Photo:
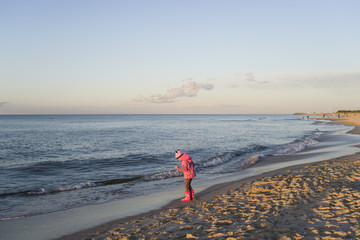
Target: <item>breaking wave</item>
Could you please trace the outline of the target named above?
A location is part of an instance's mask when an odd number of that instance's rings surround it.
[[[260,145],[256,145],[245,150],[236,152],[227,153],[211,158],[207,161],[201,164],[200,167],[213,167],[224,164],[229,163],[233,163],[237,165],[237,169],[245,169],[250,167],[257,163],[261,157],[270,156],[277,156],[294,154],[303,150],[307,148],[318,144],[319,142],[315,139],[319,138],[321,133],[317,130],[310,135],[309,135],[290,143],[276,146],[272,147],[268,147]]]
[[[275,148],[275,151],[273,155],[277,156],[282,155],[294,154],[303,150],[309,147],[319,144],[319,142],[315,139],[318,139],[320,136],[320,132],[317,131],[312,134],[313,135],[307,136],[299,140],[295,141],[291,143],[282,145]]]
[[[35,191],[29,191],[24,194],[31,196],[32,195],[37,195],[52,194],[60,192],[70,191],[77,190],[85,188],[88,188],[96,186],[96,184],[91,182],[86,182],[82,183],[71,185],[58,186],[50,187],[45,187]]]

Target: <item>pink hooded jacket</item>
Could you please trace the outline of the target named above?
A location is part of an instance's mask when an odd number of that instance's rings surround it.
[[[186,153],[182,154],[179,159],[180,160],[182,164],[182,168],[177,168],[177,170],[182,171],[184,175],[184,179],[191,179],[195,177],[196,177],[196,175],[194,167],[195,165],[190,156]]]

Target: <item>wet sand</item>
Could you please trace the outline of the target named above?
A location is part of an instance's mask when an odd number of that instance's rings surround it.
[[[159,210],[119,220],[66,237],[61,239],[196,239],[337,239],[360,239],[360,152],[349,156],[345,156],[318,163],[295,166],[270,172],[262,175],[230,183],[216,185],[196,195],[196,200],[186,203],[176,200]],[[335,120],[335,123],[351,125],[357,125],[350,133],[360,134],[360,122],[356,118]]]

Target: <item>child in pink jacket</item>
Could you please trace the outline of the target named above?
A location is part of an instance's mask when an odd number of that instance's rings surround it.
[[[191,182],[194,177],[196,177],[195,169],[194,168],[195,164],[194,163],[188,154],[186,153],[182,154],[180,150],[176,150],[178,151],[175,151],[175,157],[182,162],[182,167],[180,168],[176,166],[175,167],[176,170],[181,171],[183,172],[184,176],[185,197],[182,201],[189,201],[194,200],[194,191],[191,186]]]

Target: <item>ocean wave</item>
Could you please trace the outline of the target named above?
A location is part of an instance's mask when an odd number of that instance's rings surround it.
[[[256,154],[256,155],[249,156],[245,158],[241,161],[240,162],[237,167],[239,169],[244,169],[248,168],[252,166],[258,162],[261,155],[260,154]]]
[[[72,184],[61,186],[57,186],[47,187],[41,188],[35,191],[30,191],[26,192],[26,195],[30,196],[35,195],[40,195],[51,194],[68,191],[72,191],[81,189],[94,187],[98,186],[98,184],[91,182],[83,182],[85,183],[81,183],[70,185]]]
[[[100,181],[92,182],[86,182],[70,185],[59,186],[40,188],[39,190],[35,191],[29,191],[25,193],[28,195],[35,195],[52,194],[60,192],[79,190],[81,189],[88,188],[103,186],[112,185],[122,184],[132,182],[139,180],[143,178],[142,176],[137,176],[135,177],[123,178],[119,178]]]
[[[0,216],[0,221],[12,220],[25,218],[25,216],[19,216],[15,217],[11,217],[5,218],[7,217],[1,218]]]
[[[244,165],[246,161],[253,162],[246,158],[253,156],[254,154],[256,155],[267,149],[267,147],[262,145],[254,145],[239,151],[230,152],[214,157],[211,158],[207,161],[200,164],[200,167],[212,167],[224,164],[229,162],[233,160],[234,159],[238,159],[241,157],[245,157],[241,159],[244,160]]]
[[[129,167],[129,161],[132,165],[155,164],[162,160],[164,156],[160,155],[153,155],[143,153],[145,154],[132,154],[126,155],[119,157],[114,155],[114,157],[107,157],[89,158],[89,159],[81,157],[74,159],[66,159],[59,161],[58,159],[50,160],[40,160],[23,164],[11,165],[5,168],[13,171],[26,172],[30,174],[37,174],[48,175],[55,174],[59,171],[64,170],[68,171],[74,170],[78,172],[83,171],[87,172],[94,168],[98,170],[113,168],[114,166],[121,167]]]
[[[90,181],[81,183],[74,184],[70,184],[59,186],[54,186],[42,187],[36,190],[32,190],[13,192],[8,192],[2,193],[1,192],[0,197],[4,197],[17,195],[30,196],[34,196],[52,194],[69,191],[73,191],[88,188],[111,185],[121,184],[135,181],[139,180],[143,178],[142,176],[136,176],[138,177],[122,178],[105,180],[101,181],[91,182]]]
[[[215,166],[220,165],[231,160],[235,155],[234,153],[226,153],[220,156],[217,156],[210,159],[206,162],[203,163],[199,166],[206,167],[211,167]]]
[[[125,183],[130,182],[136,181],[141,179],[142,177],[140,176],[136,176],[138,177],[123,178],[113,179],[101,181],[95,182],[95,184],[100,185],[113,185]]]
[[[307,148],[318,144],[319,143],[316,139],[320,138],[321,132],[315,130],[312,134],[305,136],[302,138],[290,143],[276,146],[272,147],[268,147],[261,145],[255,145],[243,150],[229,153],[225,153],[221,155],[211,158],[207,161],[200,164],[200,168],[216,167],[217,166],[227,164],[234,164],[237,170],[241,169],[240,170],[248,168],[254,165],[258,162],[260,158],[268,156],[274,156],[287,155],[294,154],[303,150]]]
[[[143,178],[144,181],[148,181],[161,180],[169,178],[179,177],[183,175],[182,172],[178,171],[170,170],[172,171],[165,171],[148,175],[147,175],[144,177]]]
[[[229,122],[252,122],[255,120],[251,119],[222,119],[218,121]]]
[[[275,148],[275,151],[273,155],[276,156],[285,155],[294,154],[303,150],[311,146],[313,146],[319,144],[319,142],[315,139],[318,139],[320,135],[320,133],[316,131],[312,135],[308,136],[306,136],[303,138],[295,141],[291,143],[279,146]]]

